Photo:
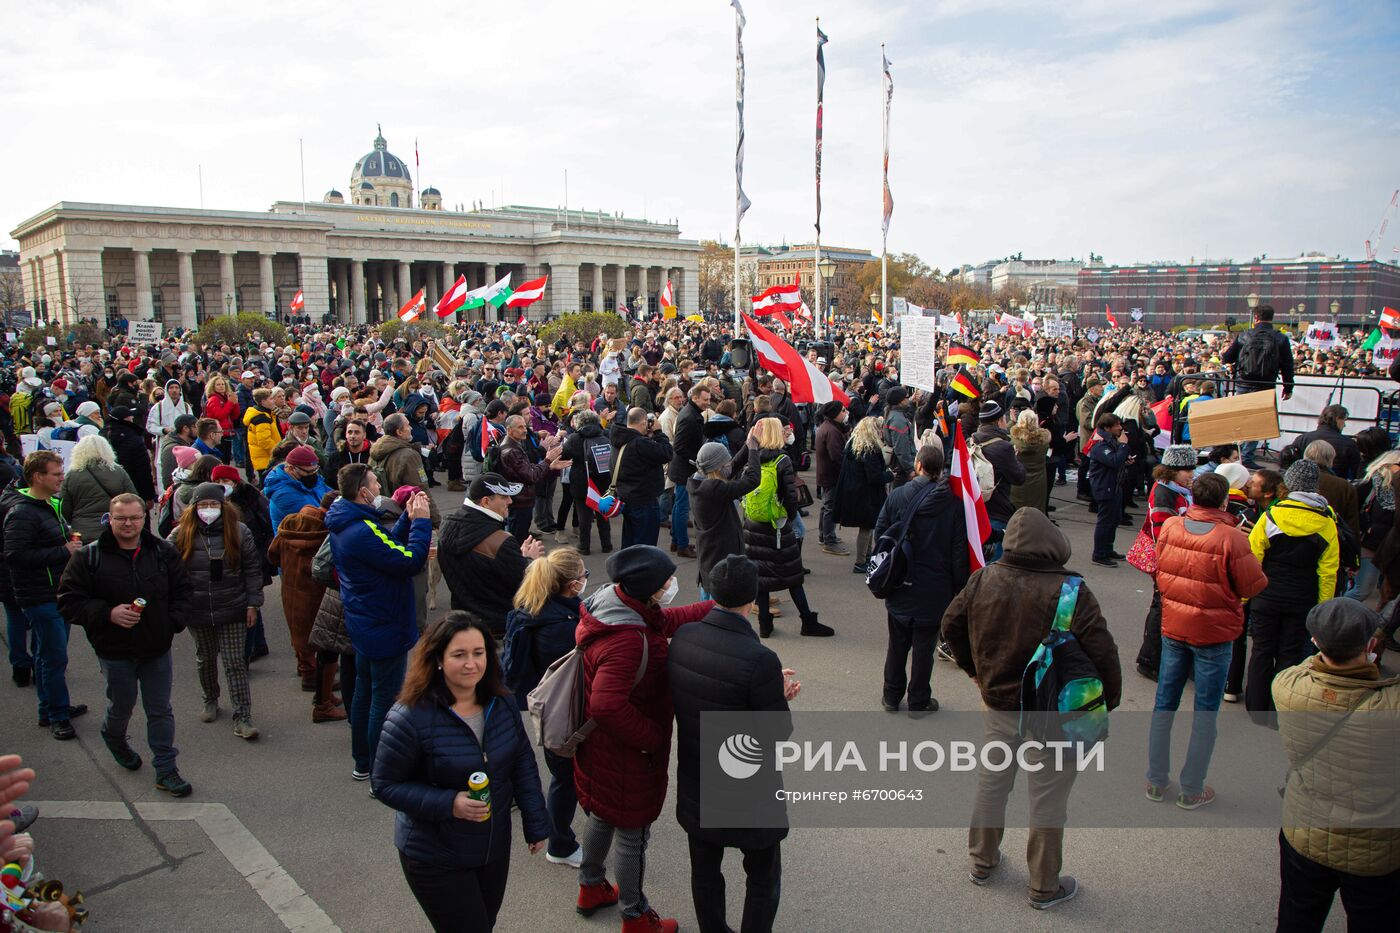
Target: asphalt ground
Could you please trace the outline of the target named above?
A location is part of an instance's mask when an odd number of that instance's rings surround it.
[[[86,894],[93,931],[429,930],[401,875],[392,841],[393,814],[350,777],[349,735],[344,724],[311,724],[309,695],[299,689],[280,608],[280,584],[271,586],[264,611],[272,654],[252,665],[253,716],[263,735],[252,743],[235,738],[227,712],[214,724],[201,724],[193,645],[188,635],[176,637],[174,701],[181,772],[195,786],[192,797],[174,802],[154,788],[150,763],[134,774],[118,768],[97,735],[105,696],[98,666],[84,635],[74,632],[68,676],[72,697],[93,709],[76,723],[78,740],[58,743],[37,727],[33,693],[0,681],[1,751],[19,753],[39,772],[30,799],[79,803],[49,810],[35,827],[43,870]],[[778,929],[795,931],[932,930],[1240,931],[1273,929],[1278,893],[1278,830],[1223,828],[1214,808],[1190,812],[1178,812],[1174,828],[1068,829],[1063,870],[1080,881],[1079,897],[1053,911],[1035,912],[1026,905],[1025,830],[1007,830],[1004,865],[993,884],[976,888],[967,879],[966,833],[958,814],[949,815],[945,829],[796,829],[783,844],[783,884]],[[804,550],[811,603],[839,634],[831,639],[800,638],[790,602],[769,644],[804,683],[795,710],[878,710],[885,641],[884,610],[851,571],[851,559],[825,555],[813,543]],[[1073,500],[1073,481],[1054,490],[1058,523],[1071,540],[1078,568],[1103,605],[1125,669],[1123,710],[1151,710],[1155,686],[1131,670],[1150,593],[1146,578],[1126,565],[1104,569],[1089,563],[1093,516]],[[498,931],[618,929],[618,914],[610,909],[585,920],[574,913],[574,872],[530,856],[518,839]],[[647,856],[645,888],[656,909],[694,930],[685,835],[674,821],[673,794],[655,825]],[[933,690],[945,710],[980,710],[974,684],[947,662],[937,663]],[[728,858],[728,916],[737,925],[744,886],[737,851]],[[679,604],[697,598],[692,561],[681,560]],[[140,708],[131,720],[132,745],[148,759]],[[459,495],[439,487],[434,494],[444,511],[457,507]],[[595,583],[607,579],[597,546],[588,561]],[[1339,901],[1326,929],[1344,929]],[[1244,717],[1243,708],[1227,705],[1222,717]],[[1117,545],[1126,551],[1132,533],[1124,528]],[[1216,786],[1225,801],[1233,788]]]

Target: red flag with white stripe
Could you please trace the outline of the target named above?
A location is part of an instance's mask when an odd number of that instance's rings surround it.
[[[759,295],[751,297],[752,310],[755,315],[762,316],[780,312],[796,312],[803,302],[798,284],[772,286]]]
[[[418,318],[421,313],[426,310],[426,306],[424,289],[421,289],[398,310],[398,317],[405,322],[410,322]]]
[[[743,316],[760,363],[767,370],[788,383],[793,401],[797,403],[823,403],[833,400],[839,401],[843,406],[849,405],[850,399],[846,393],[792,347],[747,315]]]
[[[587,483],[586,496],[586,504],[604,518],[609,519],[616,516],[621,510],[623,504],[611,495],[601,495],[594,481],[590,476]]]
[[[675,306],[672,282],[667,279],[659,296],[659,304],[664,308],[673,307]]]
[[[1105,310],[1106,318],[1111,327],[1115,329],[1120,327],[1119,321],[1113,313],[1110,306],[1106,303]]]
[[[480,452],[484,462],[495,436],[497,429],[489,420],[485,420],[484,416],[481,422],[480,439]]]
[[[1400,311],[1387,306],[1382,309],[1379,318],[1379,326],[1386,331],[1400,330]]]
[[[962,504],[967,534],[970,568],[976,570],[985,567],[982,545],[991,535],[991,524],[966,444],[960,422],[956,422],[954,452],[949,477],[950,488],[959,498]]]
[[[452,287],[444,294],[435,307],[436,314],[440,318],[444,318],[453,313],[465,303],[467,293],[469,289],[464,275],[460,275]]]
[[[290,311],[297,312],[304,310],[304,298],[303,291],[299,289],[292,298],[289,305]]]
[[[523,283],[512,293],[510,298],[506,303],[506,307],[525,307],[539,300],[543,297],[547,283],[548,275],[534,280]]]
[[[804,300],[793,316],[797,319],[804,321],[810,324],[814,322],[814,317],[812,312]]]

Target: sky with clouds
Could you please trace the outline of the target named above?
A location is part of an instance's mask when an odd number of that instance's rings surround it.
[[[895,206],[888,247],[944,268],[1020,252],[1028,258],[1103,254],[1108,262],[1283,256],[1309,249],[1358,257],[1400,178],[1400,3],[1179,0],[1160,4],[1106,0],[747,1],[747,192],[754,203],[743,225],[744,242],[808,242],[813,222],[814,17],[821,14],[827,55],[823,240],[880,250],[881,42],[886,42],[895,80],[890,173]],[[147,0],[33,0],[0,5],[0,91],[13,178],[0,192],[0,242],[17,223],[60,200],[198,207],[200,165],[205,206],[253,211],[302,196],[298,139],[304,141],[307,198],[347,185],[353,161],[368,150],[380,122],[391,151],[412,164],[415,137],[423,160],[420,182],[441,188],[447,203],[562,205],[567,169],[569,206],[679,221],[684,237],[733,239],[734,15],[725,0],[364,3],[326,0],[158,3]],[[1400,244],[1400,221],[1382,251]]]

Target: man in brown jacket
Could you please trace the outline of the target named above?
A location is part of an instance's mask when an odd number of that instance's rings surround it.
[[[814,456],[816,487],[822,502],[819,528],[821,548],[825,553],[841,556],[850,555],[850,550],[837,536],[833,494],[839,478],[846,438],[847,411],[840,402],[834,400],[825,404],[822,410],[823,420],[816,433]]]
[[[974,573],[942,617],[943,634],[959,666],[976,681],[988,713],[986,739],[1016,745],[1021,681],[1026,667],[1050,629],[1065,579],[1073,574],[1064,567],[1072,554],[1068,539],[1040,510],[1024,507],[1013,515],[1005,531],[1002,559]],[[1027,774],[1034,824],[1029,830],[1028,855],[1031,906],[1046,910],[1074,897],[1078,889],[1074,877],[1060,876],[1066,803],[1073,784],[1074,770],[1056,770],[1051,749],[1026,750],[1026,763],[1042,767]],[[981,770],[969,839],[972,883],[985,885],[1000,862],[1006,802],[1014,786],[1016,770],[1009,768],[999,771]],[[1121,693],[1121,670],[1116,646],[1097,601],[1086,582],[1081,582],[1070,628],[1102,679],[1104,700],[1110,711],[1118,705]]]
[[[397,413],[384,419],[384,435],[374,442],[370,450],[370,466],[380,480],[382,496],[389,497],[398,489],[405,485],[417,487],[427,495],[429,487],[422,454],[411,442],[411,429],[407,416]],[[440,525],[440,512],[429,494],[430,518],[434,529]]]

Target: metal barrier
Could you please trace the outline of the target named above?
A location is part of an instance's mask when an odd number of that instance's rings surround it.
[[[1316,429],[1318,415],[1327,405],[1340,404],[1348,409],[1348,433],[1353,434],[1375,425],[1381,426],[1390,435],[1392,446],[1400,442],[1400,390],[1392,380],[1383,378],[1302,374],[1295,377],[1292,399],[1283,400],[1281,384],[1275,386],[1281,434],[1276,441],[1280,447],[1285,446],[1296,436]],[[1237,393],[1237,379],[1232,373],[1225,371],[1209,371],[1196,374],[1197,379],[1205,378],[1215,382],[1218,387],[1217,398]],[[1268,449],[1272,442],[1264,442],[1263,446]]]

